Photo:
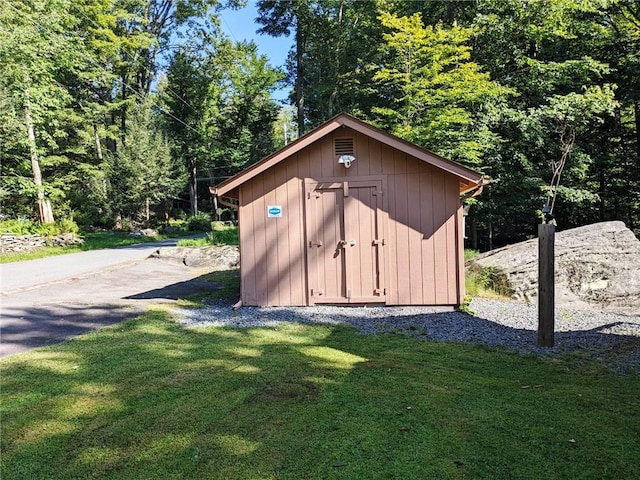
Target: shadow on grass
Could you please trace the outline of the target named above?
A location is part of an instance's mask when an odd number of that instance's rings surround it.
[[[211,296],[216,290],[225,290],[224,275],[206,274],[189,280],[168,285],[164,287],[125,297],[106,304],[92,304],[90,299],[84,304],[66,304],[55,303],[24,307],[19,305],[3,306],[0,324],[2,331],[2,342],[0,346],[0,357],[2,357],[31,348],[59,343],[75,336],[117,323],[144,313],[149,303],[183,299],[195,296]],[[219,284],[216,278],[222,278]]]
[[[531,329],[511,327],[482,317],[444,309],[411,307],[408,314],[403,307],[372,308],[355,306],[338,308],[318,305],[313,308],[297,307],[244,307],[235,313],[230,310],[238,295],[228,294],[222,298],[204,295],[200,299],[205,308],[201,310],[182,310],[180,314],[185,323],[195,326],[238,327],[264,326],[275,327],[281,324],[293,323],[336,325],[349,325],[365,333],[400,333],[422,340],[451,341],[491,347],[503,348],[520,353],[553,357],[571,355],[578,366],[588,360],[596,360],[604,367],[616,373],[629,374],[640,376],[640,337],[636,334],[638,327],[638,317],[629,317],[629,322],[617,321],[588,330],[555,331],[555,346],[551,348],[537,346],[537,323],[535,308],[523,309],[523,313],[531,325]],[[573,321],[568,313],[563,312],[557,324]],[[220,272],[223,276],[219,281],[224,282],[225,272]],[[234,290],[227,284],[225,291]],[[633,332],[628,334],[619,333],[624,331]]]
[[[640,474],[637,456],[640,439],[640,411],[638,404],[639,379],[566,371],[562,364],[467,345],[417,341],[398,335],[364,336],[345,326],[283,324],[276,328],[229,329],[225,328],[186,329],[175,323],[165,311],[150,311],[143,317],[56,346],[3,360],[3,403],[2,468],[5,478],[214,479],[303,479],[543,478],[637,478]]]
[[[142,316],[49,348],[2,360],[2,478],[129,479],[257,479],[594,478],[639,478],[637,455],[640,448],[639,378],[613,376],[592,364],[579,370],[562,358],[535,358],[467,344],[428,341],[441,329],[464,329],[452,314],[395,317],[393,333],[409,329],[427,342],[396,334],[369,336],[339,324],[319,325],[311,310],[281,308],[283,318],[295,319],[270,328],[183,328],[166,311],[152,310]],[[222,287],[206,296],[225,310],[237,297],[237,272],[216,272],[199,278]],[[463,315],[471,324],[465,335],[502,327],[504,335],[532,334]],[[342,315],[353,317],[350,323],[373,322],[383,326],[385,319],[359,313],[358,309],[346,309]],[[243,313],[258,320],[259,309],[242,309]],[[166,296],[166,291],[145,294]]]

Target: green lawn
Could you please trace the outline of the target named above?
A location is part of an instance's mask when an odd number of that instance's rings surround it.
[[[0,360],[2,391],[2,479],[453,479],[627,479],[640,477],[640,378],[609,374],[593,363],[578,363],[575,358],[543,359],[475,346],[412,339],[399,335],[366,336],[346,327],[288,325],[280,327],[239,330],[220,328],[187,329],[177,324],[165,310],[151,310],[143,317],[54,346]]]
[[[239,245],[239,231],[238,226],[228,225],[217,222],[212,222],[212,232],[207,233],[206,237],[195,239],[187,239],[178,241],[178,246],[191,246],[198,247],[216,245]]]

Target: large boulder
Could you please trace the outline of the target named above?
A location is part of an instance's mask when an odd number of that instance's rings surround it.
[[[556,305],[574,308],[595,308],[635,314],[640,314],[640,242],[623,222],[613,221],[589,225],[555,233],[555,259]],[[538,240],[534,239],[475,256],[470,262],[481,267],[493,267],[501,273],[505,274],[516,299],[534,302],[537,296],[538,258]]]
[[[239,268],[239,249],[237,246],[225,245],[219,246],[197,247],[162,247],[155,251],[150,257],[170,262],[181,263],[190,267],[201,267],[210,269],[215,271],[235,269]]]

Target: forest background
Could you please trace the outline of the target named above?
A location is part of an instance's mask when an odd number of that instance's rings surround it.
[[[236,42],[221,33],[219,12],[224,8],[241,8],[242,1],[194,0],[0,0],[0,215],[5,219],[29,218],[45,223],[71,219],[84,227],[123,228],[135,224],[160,224],[169,218],[214,211],[208,189],[340,112],[347,112],[403,138],[477,170],[493,179],[481,196],[469,200],[469,246],[485,250],[533,236],[544,204],[555,194],[554,214],[560,229],[606,220],[620,220],[640,235],[640,0],[494,0],[452,1],[260,0],[257,5],[262,34],[291,37],[294,43],[284,68],[273,67],[252,42]],[[291,86],[290,107],[277,104],[271,94],[284,86]]]

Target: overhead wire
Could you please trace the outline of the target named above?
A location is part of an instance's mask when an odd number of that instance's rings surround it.
[[[143,101],[147,101],[164,113],[189,129],[201,136],[201,132],[177,117],[160,105],[152,100],[150,97],[146,97],[122,79],[120,79],[121,84],[133,92],[137,97]],[[59,33],[48,27],[30,18],[23,12],[17,8],[8,0],[4,0],[2,1],[17,13],[35,26],[48,31],[56,35],[59,35]],[[112,74],[107,70],[94,59],[88,55],[81,52],[81,54],[91,63],[107,74]]]
[[[188,102],[168,86],[165,86],[164,89],[170,93],[173,97],[177,99],[190,108],[191,108],[194,113],[197,113],[197,110]],[[84,12],[74,3],[72,1],[72,5],[78,13],[91,23],[98,29],[103,28],[98,24]],[[141,64],[139,67],[144,70],[148,74],[153,75],[152,69]],[[129,57],[129,59],[133,61],[135,59],[127,52],[123,50],[121,52]]]

